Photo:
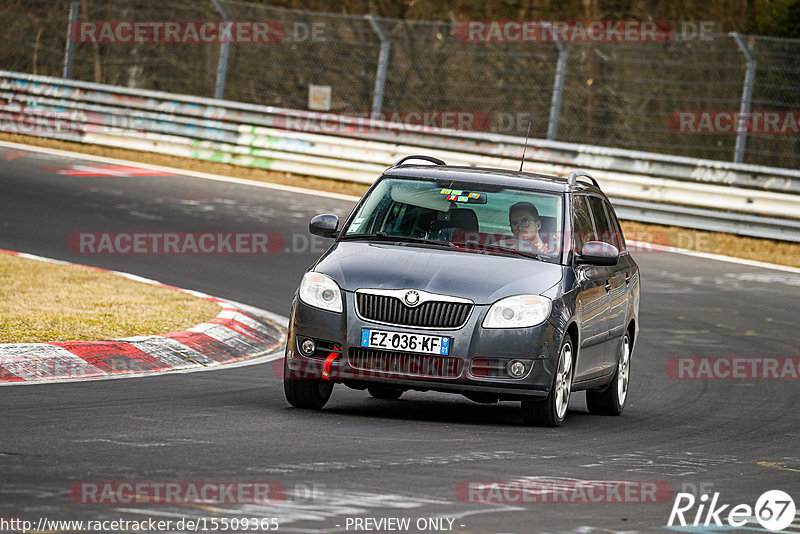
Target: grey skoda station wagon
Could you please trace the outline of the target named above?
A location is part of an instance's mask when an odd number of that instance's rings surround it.
[[[572,392],[585,389],[590,413],[616,415],[622,413],[628,395],[631,359],[638,332],[639,268],[627,251],[616,213],[596,182],[587,172],[575,171],[565,178],[497,169],[449,166],[429,156],[408,156],[384,172],[369,189],[340,228],[338,217],[327,214],[312,218],[309,232],[335,241],[303,277],[292,305],[284,368],[284,389],[287,400],[294,407],[320,409],[327,403],[336,382],[383,399],[397,399],[407,390],[459,393],[476,402],[520,401],[524,423],[557,426],[563,422]],[[431,164],[406,164],[409,159],[425,160]]]

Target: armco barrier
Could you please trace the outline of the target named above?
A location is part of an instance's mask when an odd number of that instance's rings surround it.
[[[132,149],[328,178],[369,183],[401,156],[422,152],[445,160],[449,164],[517,169],[525,139],[503,135],[414,126],[329,114],[285,109],[0,71],[0,109],[2,130],[86,143]],[[564,175],[576,168],[588,169],[597,178],[624,218],[800,242],[800,171],[531,139],[526,154],[525,171]]]

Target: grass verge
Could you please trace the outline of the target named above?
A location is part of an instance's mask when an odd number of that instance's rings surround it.
[[[39,342],[110,339],[143,335],[152,335],[184,330],[215,317],[221,309],[217,304],[176,290],[136,282],[114,274],[84,267],[49,263],[0,253],[0,343],[23,342]]]
[[[0,133],[0,140],[8,141],[146,163],[287,185],[356,196],[361,196],[368,187],[363,184],[296,175],[286,173],[164,155],[116,148],[61,141],[16,134]],[[644,241],[693,250],[796,267],[800,267],[800,244],[774,240],[744,237],[731,234],[712,232],[676,227],[647,224],[631,221],[623,221],[623,229],[627,239]]]

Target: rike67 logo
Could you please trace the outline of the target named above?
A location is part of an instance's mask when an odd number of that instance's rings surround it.
[[[692,493],[678,493],[674,502],[667,526],[726,526],[742,528],[754,519],[765,529],[772,531],[780,531],[791,525],[795,517],[796,509],[795,504],[791,496],[781,490],[771,490],[762,494],[757,500],[754,508],[748,504],[731,505],[719,503],[720,493],[716,492],[709,499],[709,494],[704,494],[697,498]]]

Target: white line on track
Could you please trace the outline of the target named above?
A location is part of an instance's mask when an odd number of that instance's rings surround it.
[[[124,160],[74,152],[9,142],[0,141],[0,146],[15,149],[46,154],[121,165],[132,166],[198,178],[277,190],[306,195],[312,195],[334,199],[356,202],[360,197],[291,186],[238,178],[171,167],[155,165],[128,160]]]

